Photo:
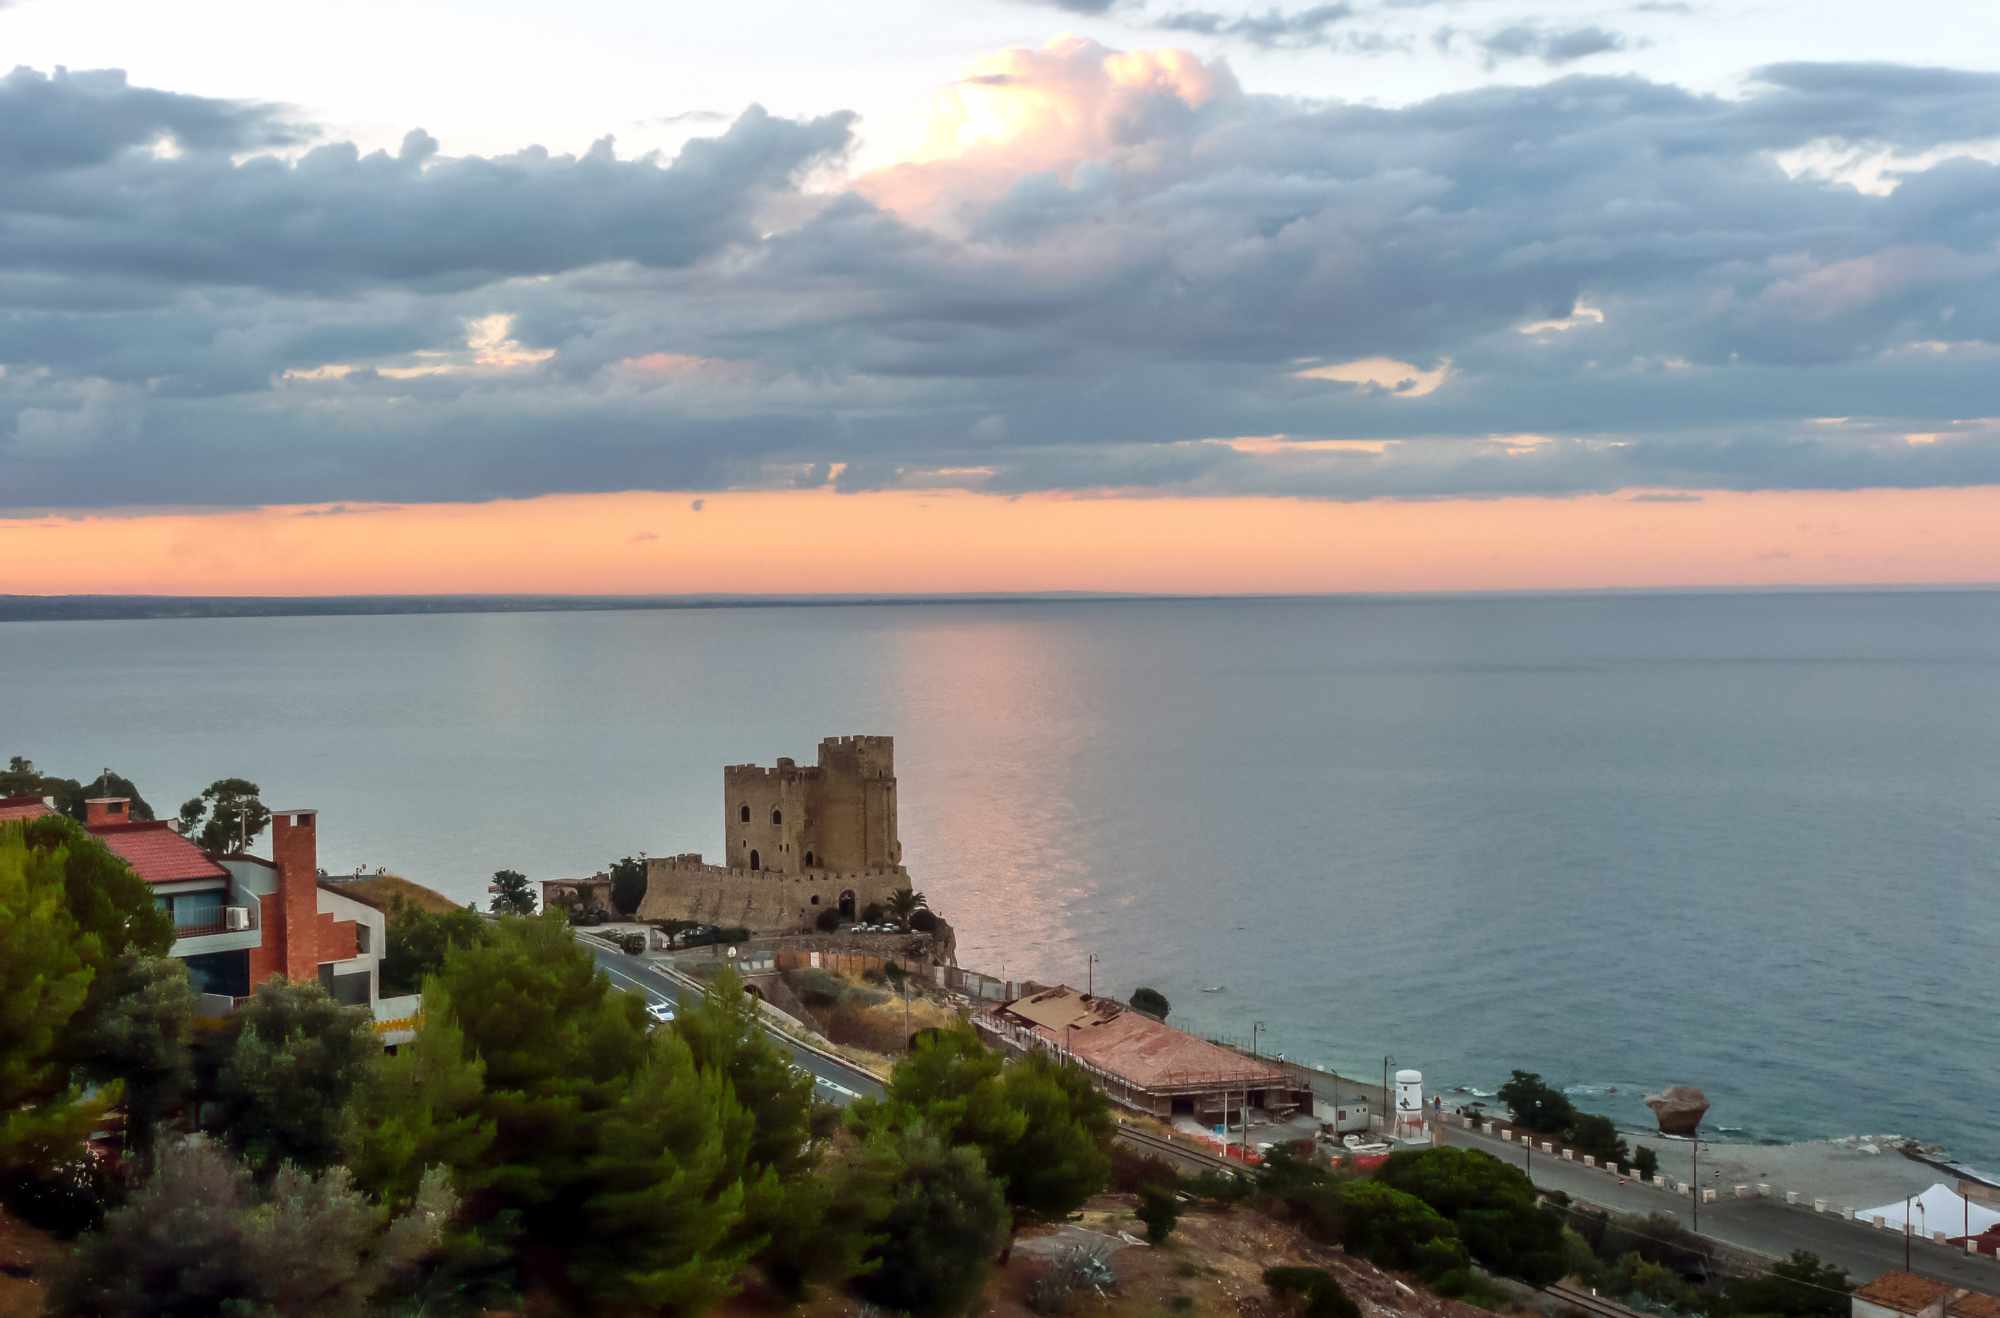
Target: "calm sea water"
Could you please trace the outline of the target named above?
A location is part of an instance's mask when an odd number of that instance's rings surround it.
[[[897,737],[902,841],[921,886],[957,927],[965,965],[1082,983],[1093,952],[1099,989],[1161,988],[1182,1025],[1244,1038],[1258,1021],[1269,1049],[1375,1076],[1386,1053],[1443,1084],[1493,1088],[1513,1066],[1538,1070],[1624,1121],[1642,1121],[1639,1092],[1677,1081],[1705,1087],[1724,1133],[1774,1140],[1888,1131],[1942,1140],[1971,1162],[2000,1160],[2000,593],[1901,593],[1302,602],[1132,602],[26,624],[0,626],[1,749],[77,777],[108,764],[135,778],[163,814],[217,776],[252,776],[273,806],[319,807],[326,868],[382,865],[469,900],[501,866],[539,877],[587,872],[628,851],[721,850],[720,764],[811,756],[822,734],[883,731]]]

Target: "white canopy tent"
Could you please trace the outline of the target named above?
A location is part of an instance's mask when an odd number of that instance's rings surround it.
[[[2000,1224],[2000,1211],[1967,1201],[1947,1185],[1939,1182],[1908,1201],[1909,1229],[1928,1238],[1933,1232],[1942,1231],[1954,1238],[1967,1234],[1978,1235]],[[1905,1227],[1905,1201],[1897,1200],[1887,1205],[1858,1211],[1855,1217],[1862,1222],[1871,1223],[1880,1216],[1888,1226],[1901,1230]]]

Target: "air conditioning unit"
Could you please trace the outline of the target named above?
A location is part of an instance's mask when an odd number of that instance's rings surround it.
[[[224,908],[226,931],[244,931],[250,928],[250,913],[247,907],[239,906],[229,906]]]

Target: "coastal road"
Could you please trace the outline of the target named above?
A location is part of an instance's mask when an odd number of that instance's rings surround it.
[[[1700,1233],[1727,1245],[1779,1260],[1796,1250],[1806,1250],[1847,1271],[1857,1284],[1904,1267],[1904,1237],[1786,1204],[1780,1199],[1719,1199],[1700,1206]],[[1635,1183],[1623,1184],[1605,1172],[1535,1152],[1530,1173],[1536,1186],[1626,1214],[1670,1213],[1685,1227],[1693,1227],[1694,1206],[1689,1199]],[[1988,1292],[2000,1292],[2000,1262],[1918,1238],[1910,1244],[1910,1270],[1935,1279]],[[1482,1149],[1518,1167],[1528,1159],[1521,1146],[1450,1125],[1443,1141],[1446,1146]]]
[[[813,1075],[817,1096],[843,1107],[863,1097],[878,1098],[884,1093],[881,1084],[866,1071],[803,1046],[767,1025],[767,1034],[799,1069]],[[643,957],[628,955],[589,937],[579,937],[578,942],[590,952],[595,962],[617,988],[642,995],[649,1003],[668,1002],[679,1008],[684,999],[692,1002],[699,994],[660,971]]]

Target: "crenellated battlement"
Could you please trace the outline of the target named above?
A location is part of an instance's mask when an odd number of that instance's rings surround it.
[[[723,770],[724,852],[715,863],[694,852],[649,860],[646,910],[661,912],[655,918],[695,919],[733,904],[742,908],[715,923],[793,929],[813,920],[827,904],[860,910],[911,884],[898,840],[893,738],[887,735],[849,735],[821,739],[817,764],[802,766],[785,756],[768,766],[751,763],[726,765]]]

